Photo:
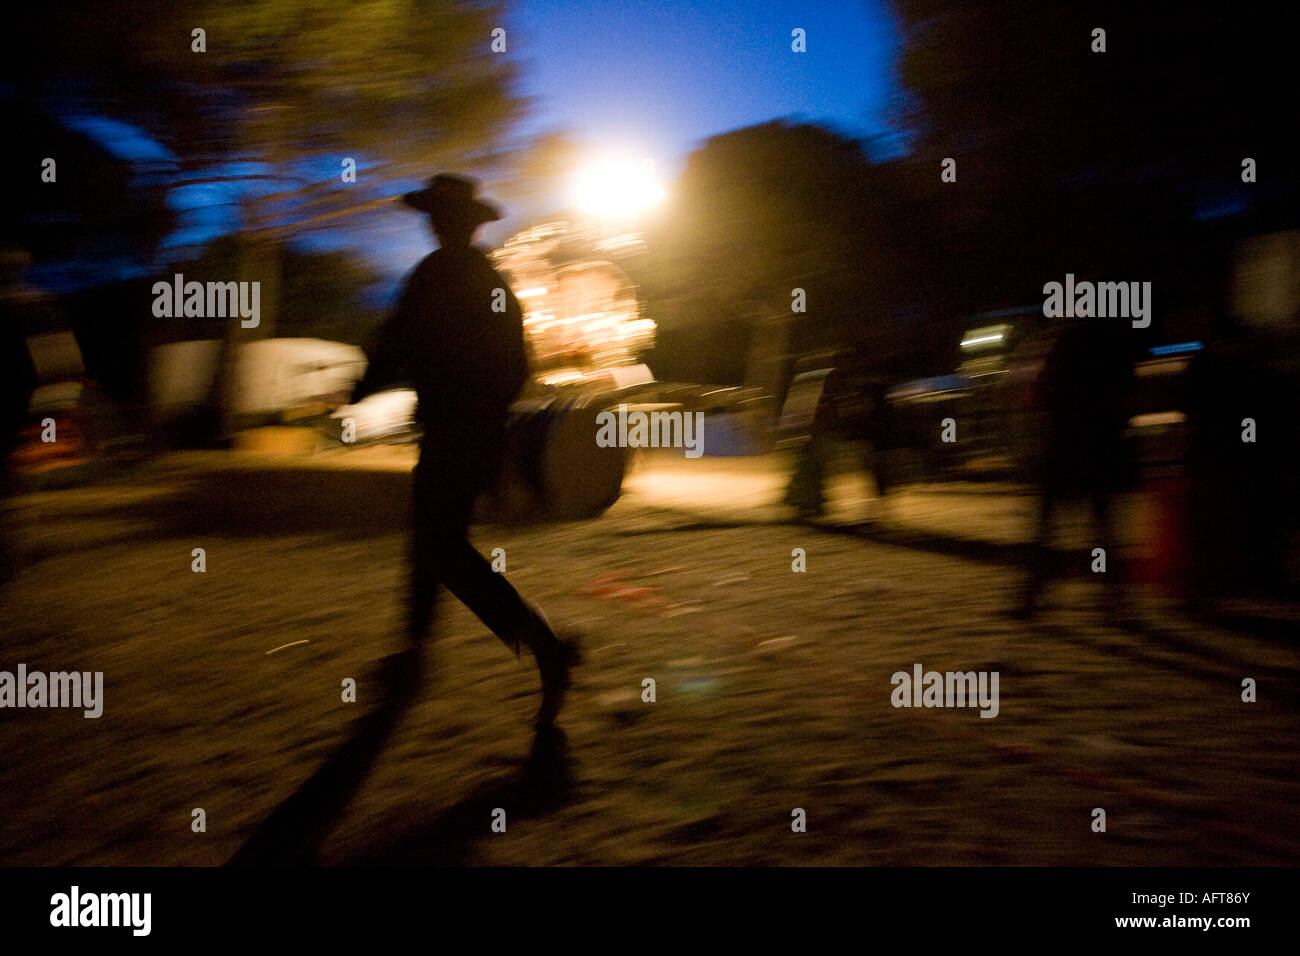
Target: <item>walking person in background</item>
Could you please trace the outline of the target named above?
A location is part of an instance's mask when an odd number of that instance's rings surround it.
[[[845,350],[837,356],[836,365],[827,375],[816,406],[808,438],[801,450],[783,499],[785,504],[796,509],[801,519],[815,519],[825,515],[825,489],[836,443],[842,441],[861,442],[864,447],[863,467],[874,476],[878,500],[883,502],[895,483],[888,455],[899,445],[894,410],[888,399],[888,382],[869,373],[864,356],[859,351]]]
[[[529,377],[520,305],[504,280],[471,241],[479,225],[502,218],[494,207],[475,197],[473,181],[445,173],[432,178],[425,189],[406,194],[405,203],[427,214],[441,247],[423,259],[407,281],[398,306],[381,329],[364,376],[351,394],[352,405],[377,391],[405,382],[415,386],[423,435],[415,477],[407,636],[411,650],[419,650],[428,630],[440,585],[444,586],[479,617],[518,656],[521,643],[534,653],[542,683],[542,702],[537,717],[538,726],[549,726],[557,715],[579,656],[575,641],[559,639],[540,612],[528,604],[466,539],[476,497],[495,480],[504,458],[508,409]]]
[[[1063,500],[1086,497],[1091,504],[1096,545],[1105,549],[1107,565],[1105,579],[1112,587],[1106,603],[1107,615],[1120,620],[1128,616],[1122,583],[1125,571],[1120,558],[1113,520],[1112,497],[1129,479],[1128,450],[1122,436],[1127,424],[1133,365],[1124,328],[1113,320],[1088,318],[1062,332],[1049,353],[1039,377],[1039,398],[1045,411],[1047,432],[1038,478],[1041,491],[1034,542],[1016,616],[1028,619],[1035,614],[1044,588],[1052,576],[1050,548],[1053,518]]]

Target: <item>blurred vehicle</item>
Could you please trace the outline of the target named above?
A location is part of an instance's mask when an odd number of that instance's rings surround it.
[[[960,362],[952,372],[899,382],[888,389],[887,398],[894,412],[899,474],[918,481],[1026,479],[1035,474],[1044,431],[1037,381],[1058,329],[1041,321],[1041,307],[1035,306],[971,315],[958,344]],[[1202,345],[1198,341],[1153,346],[1136,364],[1129,437],[1135,444],[1135,459],[1147,467],[1181,465],[1186,452],[1185,412],[1180,406],[1184,375],[1190,358]],[[806,442],[831,366],[799,372],[791,382],[777,428],[776,448],[796,449]],[[836,417],[853,427],[871,416],[871,376],[860,370],[836,397]],[[944,441],[944,422],[951,418],[956,441]]]
[[[485,512],[500,520],[539,518],[567,520],[598,516],[619,499],[624,473],[639,451],[633,448],[600,448],[595,441],[598,413],[625,405],[629,411],[654,410],[704,413],[703,452],[708,455],[756,455],[768,450],[759,413],[769,404],[759,389],[655,381],[646,365],[586,370],[572,370],[573,374],[545,373],[527,386],[511,408],[507,456],[495,493],[488,496]],[[399,389],[378,393],[355,405],[339,407],[332,412],[325,433],[332,445],[352,447],[419,440],[414,391]],[[343,441],[345,424],[349,421],[351,441]]]
[[[1034,316],[1041,317],[1041,307],[1034,306],[981,313],[970,317],[958,345],[960,362],[954,372],[901,383],[890,390],[889,399],[897,409],[900,442],[908,451],[914,477],[932,481],[1009,477],[1021,470],[1013,419],[1021,405],[1007,401],[1008,389],[1015,381],[1015,357],[1035,328]],[[952,428],[945,429],[946,419],[952,419]],[[944,441],[955,432],[957,441]]]
[[[37,375],[37,386],[31,396],[26,417],[9,463],[20,482],[47,485],[84,480],[94,468],[111,439],[112,407],[96,383],[87,378],[80,348],[71,331],[53,331],[28,336],[26,342]]]
[[[886,460],[893,484],[909,481],[948,481],[978,477],[1003,477],[1017,471],[1017,457],[1010,420],[1020,404],[1006,402],[1007,388],[1016,379],[1013,355],[1031,335],[1032,323],[1024,320],[1032,314],[1042,315],[1039,307],[978,314],[970,318],[957,346],[962,359],[955,371],[888,384],[871,364],[869,356],[835,355],[825,366],[797,372],[790,385],[776,429],[775,448],[796,451],[807,441],[828,381],[833,372],[839,380],[830,413],[843,437],[868,441]],[[953,419],[959,441],[944,442],[944,419]]]
[[[480,511],[499,520],[576,520],[597,517],[619,499],[631,449],[619,447],[601,447],[596,443],[597,415],[610,405],[603,397],[586,395],[573,397],[553,396],[520,400],[512,408],[508,426],[506,459],[494,490],[480,505]]]

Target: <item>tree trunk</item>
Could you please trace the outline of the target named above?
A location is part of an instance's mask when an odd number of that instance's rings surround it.
[[[764,397],[755,414],[756,437],[765,447],[774,433],[780,415],[779,403],[787,368],[793,316],[787,305],[784,310],[773,307],[771,298],[751,302],[753,331],[746,359],[745,386],[761,389]]]
[[[237,357],[242,346],[250,342],[274,337],[279,313],[281,262],[279,241],[254,228],[241,232],[238,237],[240,247],[236,278],[238,282],[258,283],[259,296],[258,325],[248,328],[243,327],[244,320],[238,314],[228,319],[214,383],[213,409],[216,425],[216,441],[227,443],[243,424],[235,410],[239,387]]]

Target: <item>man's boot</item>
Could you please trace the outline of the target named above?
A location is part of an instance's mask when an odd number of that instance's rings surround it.
[[[527,645],[534,654],[542,683],[542,702],[536,718],[538,727],[550,725],[558,714],[571,683],[571,669],[583,660],[577,634],[557,635],[541,611],[525,601],[528,621],[503,638],[507,644],[515,649],[517,655],[520,644]]]
[[[583,660],[577,637],[567,636],[562,638],[552,635],[550,642],[534,649],[542,682],[542,701],[536,720],[537,726],[548,726],[552,724],[563,704],[567,692],[571,685],[571,669]]]

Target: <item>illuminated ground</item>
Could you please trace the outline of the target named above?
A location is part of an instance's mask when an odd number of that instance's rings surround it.
[[[565,716],[572,785],[542,802],[521,782],[537,680],[458,605],[450,609],[431,673],[351,803],[319,845],[320,862],[394,861],[439,863],[1242,864],[1300,863],[1300,785],[1295,778],[1297,652],[1291,643],[1200,626],[1166,612],[1145,631],[1106,627],[1094,606],[1099,592],[1083,577],[1062,584],[1041,623],[1025,627],[1002,616],[1019,576],[1011,558],[1031,502],[1022,496],[941,490],[905,495],[881,525],[814,529],[788,523],[771,501],[781,473],[739,462],[681,463],[633,475],[627,495],[601,520],[562,526],[476,530],[480,549],[505,548],[510,579],[559,623],[585,631],[589,658]],[[273,491],[266,478],[205,480],[202,459],[175,459],[122,483],[23,498],[23,537],[33,562],[0,596],[1,668],[104,670],[106,707],[99,721],[62,711],[0,711],[0,861],[11,864],[221,864],[336,751],[378,703],[377,660],[395,649],[402,567],[400,471],[332,475]],[[893,709],[889,675],[917,663],[934,670],[999,670],[1001,714],[986,721],[973,710]],[[1242,677],[1259,681],[1259,703],[1240,702]],[[341,703],[340,683],[357,679],[359,703]],[[807,811],[808,833],[791,833],[791,809]],[[1093,808],[1107,809],[1107,833],[1090,832]],[[206,548],[207,573],[190,571],[192,548]],[[791,572],[792,548],[806,549],[807,573]],[[657,703],[641,702],[642,679],[657,681]],[[506,809],[507,832],[491,832],[491,810]],[[191,832],[193,808],[206,809],[207,833]]]

